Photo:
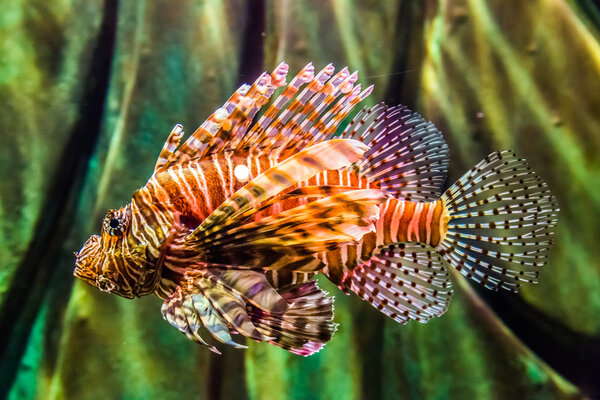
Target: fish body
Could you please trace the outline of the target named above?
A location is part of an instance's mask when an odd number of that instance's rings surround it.
[[[448,265],[489,288],[517,291],[522,282],[534,282],[550,247],[558,209],[544,182],[510,151],[491,154],[442,194],[448,162],[448,149],[439,130],[405,107],[389,107],[383,104],[361,110],[342,133],[336,131],[341,122],[372,90],[354,86],[358,76],[343,69],[336,74],[330,64],[316,75],[310,63],[286,85],[287,65],[282,63],[270,74],[263,74],[251,85],[243,85],[183,143],[183,128],[176,124],[159,155],[153,175],[124,208],[109,211],[103,221],[102,234],[91,236],[77,255],[75,275],[102,290],[128,298],[154,294],[163,299],[163,317],[192,340],[219,352],[200,335],[203,326],[218,341],[242,348],[230,335],[239,334],[257,341],[266,341],[303,356],[317,352],[335,332],[332,301],[311,278],[321,272],[345,292],[356,294],[399,323],[415,320],[425,322],[446,312],[452,293]],[[271,101],[274,91],[281,86],[283,91]]]

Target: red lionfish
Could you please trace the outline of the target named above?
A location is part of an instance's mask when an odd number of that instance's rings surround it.
[[[288,66],[283,62],[270,74],[264,73],[251,85],[243,85],[182,144],[183,126],[175,125],[161,152],[151,177],[124,208],[109,210],[102,224],[102,234],[91,236],[77,255],[74,275],[103,291],[130,298],[153,294],[163,299],[162,317],[192,340],[219,352],[201,336],[204,328],[219,342],[243,348],[230,336],[237,333],[257,341],[265,341],[300,355],[313,354],[330,340],[337,326],[333,321],[333,301],[312,279],[319,271],[346,293],[353,292],[399,323],[411,320],[425,322],[446,312],[453,290],[447,265],[491,289],[507,289],[516,292],[522,282],[535,282],[551,245],[558,208],[546,185],[524,162],[509,151],[490,154],[442,194],[448,163],[448,148],[436,126],[403,106],[389,107],[384,104],[362,109],[341,134],[335,131],[352,109],[372,92],[372,86],[362,91],[356,75],[345,68],[336,73],[331,64],[316,74],[310,63],[286,84]],[[271,101],[276,88],[284,90]]]

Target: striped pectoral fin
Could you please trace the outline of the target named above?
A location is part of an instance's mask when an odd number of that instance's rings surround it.
[[[211,351],[220,355],[220,351],[210,344],[201,336],[201,332],[204,325],[203,321],[196,308],[190,293],[183,291],[180,285],[176,289],[163,304],[161,310],[164,319],[168,321],[173,326],[183,333],[191,340],[205,346]]]
[[[263,271],[259,271],[231,266],[211,266],[211,264],[206,264],[208,267],[201,271],[191,271],[186,273],[188,282],[192,281],[198,277],[210,280],[213,285],[225,288],[248,302],[262,309],[272,312],[282,312],[287,308],[287,304],[284,300],[271,285],[268,281]]]
[[[449,155],[448,148],[439,130],[430,122],[425,121],[420,115],[403,106],[392,107],[382,104],[371,108],[365,108],[354,118],[340,137],[356,139],[368,145],[370,149],[359,164],[360,174],[366,177],[401,200],[424,202],[437,200],[441,194],[446,177]]]
[[[318,185],[316,186],[307,186],[295,188],[292,190],[282,192],[278,195],[273,197],[267,201],[263,202],[258,210],[260,211],[264,211],[277,204],[287,200],[294,200],[303,199],[307,201],[326,197],[347,192],[353,189],[350,185],[346,186],[332,185]]]
[[[294,265],[289,264],[281,268],[267,270],[266,275],[270,283],[276,288],[283,288],[287,286],[305,283],[313,279],[320,269],[321,270],[325,265],[317,258],[318,266],[316,267],[309,266],[308,271],[298,271]]]
[[[209,241],[200,242],[205,256],[215,260],[223,253],[230,255],[237,254],[245,259],[253,253],[275,252],[284,255],[304,255],[329,250],[347,243],[357,242],[367,233],[374,231],[374,223],[379,215],[379,204],[383,203],[387,197],[386,193],[377,189],[363,189],[350,191],[321,199],[232,229],[225,234],[213,236]]]
[[[319,289],[315,281],[311,281],[298,285],[291,285],[281,289],[280,293],[290,306],[286,311],[280,314],[269,313],[255,307],[249,307],[249,317],[262,335],[273,338],[268,342],[296,354],[307,356],[313,354],[321,349],[331,338],[338,326],[333,321],[333,298],[328,296],[326,292]]]
[[[206,342],[200,334],[203,327],[218,341],[239,348],[246,347],[232,340],[231,333],[237,333],[256,341],[265,341],[299,354],[308,355],[318,350],[324,343],[330,339],[334,331],[332,300],[312,282],[299,285],[288,286],[278,291],[273,288],[262,271],[258,271],[202,265],[200,269],[189,271],[181,284],[163,304],[162,313],[166,320],[192,340],[208,347],[212,352],[220,353],[217,349]]]
[[[426,322],[432,318],[443,314],[447,309],[452,293],[451,283],[449,274],[440,255],[432,248],[423,244],[415,243],[396,243],[392,245],[381,247],[374,252],[370,260],[359,265],[355,269],[348,271],[341,284],[348,288],[386,315],[403,324],[412,319],[421,322]]]
[[[195,242],[212,234],[226,229],[250,217],[259,211],[261,204],[299,182],[310,178],[321,171],[339,169],[347,166],[359,160],[367,149],[366,145],[354,140],[330,140],[311,147],[298,153],[255,178],[239,190],[212,213],[205,220],[189,237],[190,243]]]
[[[246,348],[233,340],[229,331],[236,331],[234,326],[223,313],[223,308],[231,312],[239,310],[229,304],[238,301],[235,297],[220,292],[219,287],[202,275],[198,275],[192,278],[188,277],[185,285],[181,286],[163,303],[162,310],[163,317],[192,340],[205,346],[215,353],[221,354],[214,346],[208,344],[201,336],[202,327],[206,329],[214,338],[220,342],[239,348]],[[238,319],[240,327],[238,331],[244,333],[248,331],[242,320]]]
[[[257,341],[273,340],[273,337],[262,335],[248,316],[248,308],[258,309],[265,313],[279,315],[288,310],[290,304],[271,285],[263,272],[244,269],[227,269],[222,266],[198,265],[199,269],[188,271],[182,283],[164,303],[162,309],[163,317],[192,340],[209,347],[211,351],[218,352],[214,347],[209,345],[200,335],[202,326],[218,341],[239,348],[246,347],[233,341],[230,333],[237,333]]]
[[[553,240],[554,228],[557,221],[558,205],[546,185],[529,167],[524,160],[517,158],[511,151],[492,153],[449,188],[442,198],[447,209],[448,220],[446,233],[438,248],[448,262],[464,275],[494,290],[502,288],[517,292],[522,282],[536,282],[540,268],[544,265]]]
[[[350,185],[345,186],[341,185],[318,185],[316,186],[307,186],[296,188],[282,195],[279,200],[293,199],[300,198],[321,198],[347,192],[351,189]]]

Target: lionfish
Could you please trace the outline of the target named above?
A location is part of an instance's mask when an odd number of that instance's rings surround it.
[[[183,128],[177,124],[169,135],[148,182],[134,193],[130,203],[105,215],[100,236],[92,235],[76,255],[75,276],[105,292],[131,298],[154,294],[163,299],[162,316],[190,339],[219,352],[200,335],[206,331],[220,342],[240,348],[232,334],[270,343],[297,354],[309,355],[321,349],[338,327],[333,321],[333,299],[317,286],[314,276],[320,272],[346,293],[355,293],[384,314],[403,324],[410,320],[425,322],[446,312],[452,293],[449,266],[488,288],[517,291],[522,282],[535,282],[551,245],[558,208],[545,183],[511,151],[492,153],[442,193],[448,164],[448,147],[436,127],[405,107],[381,104],[363,108],[340,134],[338,128],[355,106],[371,94],[372,86],[362,91],[356,75],[345,68],[336,73],[331,64],[316,74],[310,63],[286,84],[288,66],[283,62],[270,74],[264,73],[251,85],[243,85],[182,144]],[[270,99],[277,88],[283,88],[279,95]]]

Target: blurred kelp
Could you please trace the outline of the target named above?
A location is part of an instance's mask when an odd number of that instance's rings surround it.
[[[225,399],[579,398],[600,396],[600,253],[595,239],[600,235],[600,65],[598,4],[590,0],[539,0],[520,2],[469,0],[356,1],[346,0],[312,1],[89,1],[85,2],[17,0],[4,3],[0,15],[0,172],[0,266],[0,398],[148,399],[212,398]],[[295,71],[311,60],[318,67],[328,63],[360,70],[360,82],[377,86],[369,101],[407,104],[441,128],[451,149],[450,182],[492,150],[514,148],[550,186],[562,206],[555,247],[538,285],[525,288],[521,295],[489,292],[472,286],[456,274],[454,300],[447,314],[424,325],[413,322],[401,327],[356,298],[343,296],[323,280],[320,284],[336,294],[336,319],[342,326],[322,352],[305,359],[279,349],[251,343],[248,351],[227,349],[218,357],[191,343],[161,318],[159,299],[147,298],[134,302],[101,293],[72,278],[73,253],[99,225],[104,210],[122,205],[147,179],[168,132],[177,121],[192,131],[239,86],[283,60]]]

